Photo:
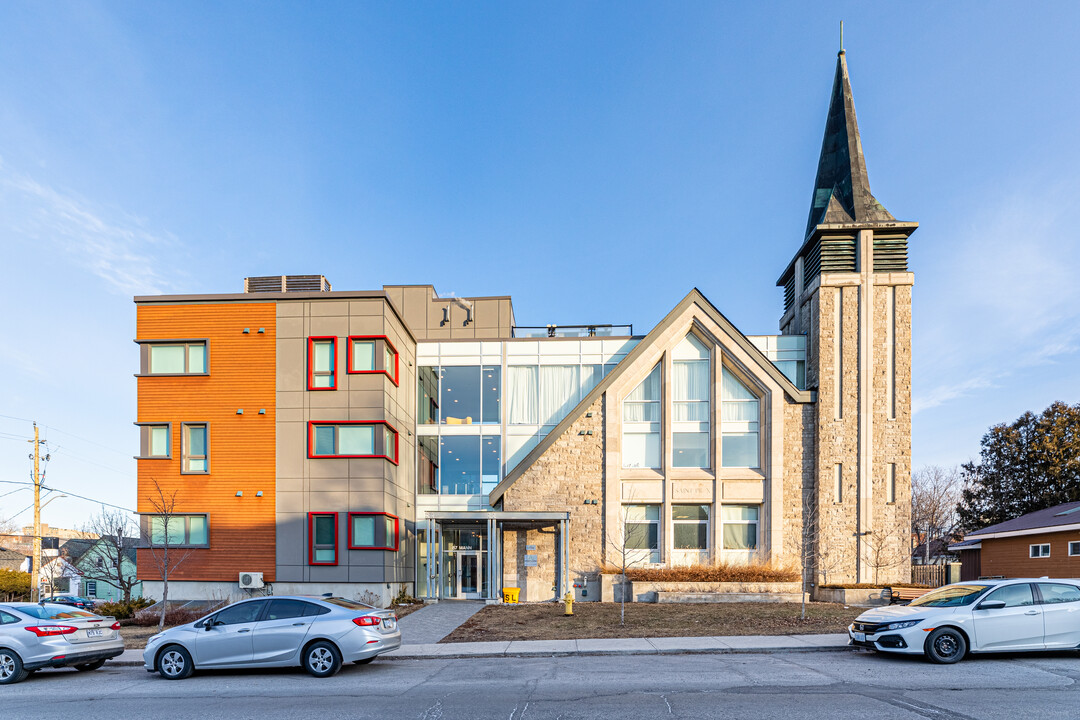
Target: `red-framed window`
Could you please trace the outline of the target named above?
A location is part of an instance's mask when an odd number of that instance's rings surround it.
[[[308,421],[308,458],[384,458],[397,466],[399,459],[399,440],[398,433],[394,427],[385,421],[348,421],[330,422]]]
[[[352,374],[381,373],[386,375],[395,385],[399,385],[399,353],[386,335],[374,335],[372,336],[348,336],[348,352],[347,373]]]
[[[335,390],[337,386],[336,378],[337,358],[337,337],[321,336],[313,336],[308,338],[308,390]]]
[[[308,523],[309,565],[323,565],[334,566],[338,564],[338,552],[337,548],[338,532],[338,513],[316,512],[308,512]]]
[[[349,550],[380,550],[397,551],[399,547],[400,521],[398,517],[388,513],[378,512],[349,512],[348,516],[349,522]]]

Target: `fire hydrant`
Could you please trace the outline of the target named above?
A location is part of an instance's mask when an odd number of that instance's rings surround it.
[[[571,591],[568,591],[564,597],[565,607],[565,616],[573,616],[573,595]]]

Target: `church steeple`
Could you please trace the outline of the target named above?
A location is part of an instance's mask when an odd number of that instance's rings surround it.
[[[842,49],[838,55],[833,88],[806,231],[807,236],[820,224],[893,222],[894,218],[871,193],[858,127],[845,53]]]

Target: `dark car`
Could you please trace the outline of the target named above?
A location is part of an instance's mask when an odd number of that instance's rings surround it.
[[[65,596],[55,596],[47,599],[48,602],[70,606],[86,610],[92,610],[95,604],[93,600],[77,596],[63,595]]]

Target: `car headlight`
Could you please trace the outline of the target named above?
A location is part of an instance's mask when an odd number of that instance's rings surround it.
[[[887,630],[898,630],[913,627],[923,622],[922,618],[921,619],[913,620],[891,623],[884,628]]]

